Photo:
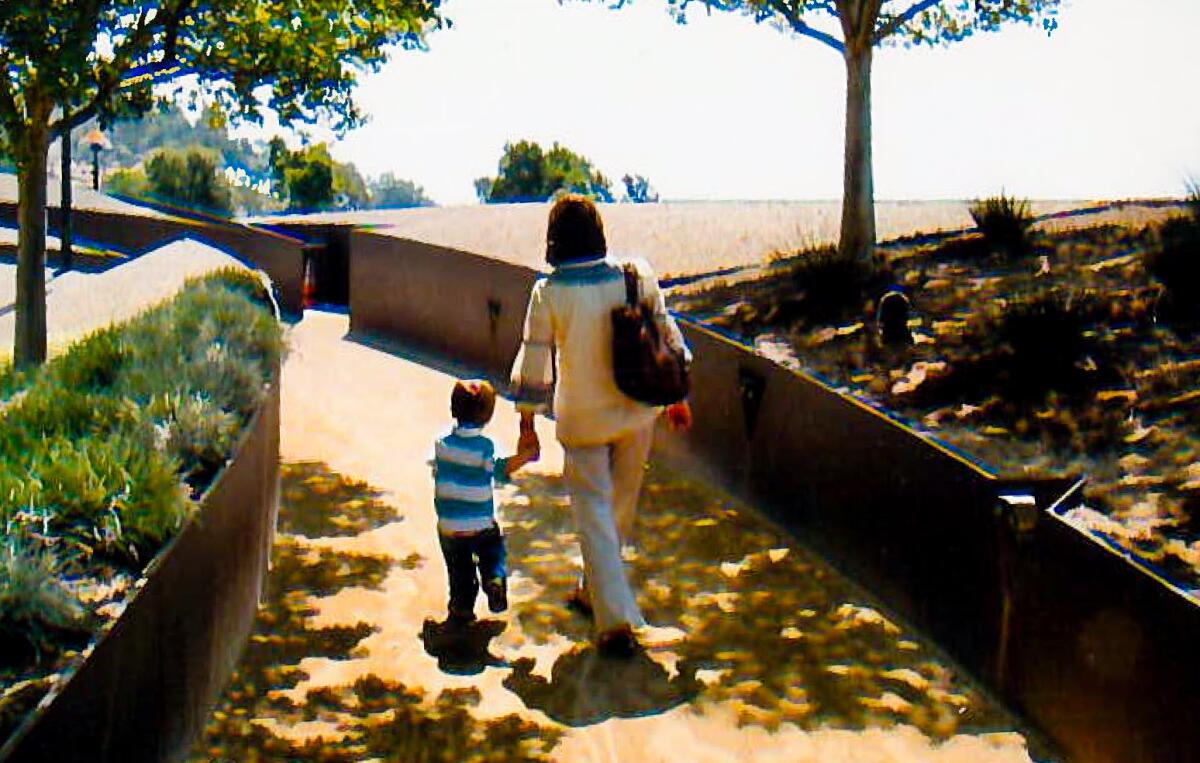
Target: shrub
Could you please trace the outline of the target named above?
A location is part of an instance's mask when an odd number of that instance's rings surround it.
[[[124,325],[94,333],[37,372],[19,380],[25,394],[10,398],[0,436],[0,514],[6,519],[29,509],[46,513],[48,531],[138,569],[173,535],[193,508],[183,482],[200,493],[229,456],[239,431],[262,398],[267,374],[282,348],[277,324],[272,315],[252,302],[266,293],[258,279],[228,272],[189,283],[179,296]]]
[[[1200,317],[1200,192],[1193,187],[1189,202],[1190,207],[1188,215],[1172,217],[1158,227],[1156,241],[1145,252],[1145,267],[1162,286],[1165,291],[1162,313],[1169,320],[1190,321]]]
[[[0,641],[6,648],[0,650],[0,662],[6,663],[16,657],[13,647],[24,642],[39,654],[46,648],[48,635],[53,631],[72,629],[80,619],[81,607],[61,583],[62,564],[49,550],[39,547],[19,533],[5,535],[0,547]]]
[[[1051,289],[1009,303],[995,326],[996,340],[1008,350],[1003,372],[1011,383],[1013,393],[1023,396],[1037,396],[1049,390],[1074,391],[1081,380],[1077,362],[1083,358],[1088,348],[1085,330],[1090,318],[1088,297]]]
[[[834,247],[824,247],[802,254],[790,266],[788,271],[797,294],[794,310],[798,316],[813,322],[829,322],[860,314],[865,304],[875,296],[889,280],[887,271],[874,262],[840,256]]]
[[[969,207],[969,212],[980,232],[991,247],[1009,255],[1020,255],[1028,252],[1030,248],[1028,233],[1035,220],[1028,201],[1006,196],[1003,192],[998,196],[974,200]]]

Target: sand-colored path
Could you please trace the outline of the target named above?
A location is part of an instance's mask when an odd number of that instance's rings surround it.
[[[662,467],[651,468],[642,505],[638,553],[629,564],[649,618],[688,631],[684,643],[625,661],[601,658],[588,643],[588,623],[560,603],[573,580],[577,552],[561,483],[561,454],[543,421],[544,459],[500,496],[500,511],[509,541],[512,607],[492,617],[479,602],[480,623],[464,635],[439,627],[445,606],[445,574],[436,541],[428,460],[433,438],[446,428],[452,376],[347,338],[345,316],[311,312],[292,329],[283,382],[283,506],[267,601],[241,664],[192,760],[430,761],[847,761],[1028,761],[1024,740],[1004,714],[930,650],[925,640],[885,620],[866,597],[743,506]],[[489,431],[503,452],[515,446],[516,420],[510,404],[501,403]]]

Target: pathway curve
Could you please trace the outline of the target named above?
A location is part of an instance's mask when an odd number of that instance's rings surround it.
[[[510,542],[512,608],[502,616],[482,618],[465,638],[448,635],[437,623],[445,608],[445,573],[437,547],[428,459],[433,439],[446,425],[452,376],[347,338],[346,317],[310,311],[292,330],[283,379],[283,503],[267,601],[245,655],[191,759],[197,761],[311,760],[316,761],[630,761],[1013,762],[1031,759],[1013,722],[933,651],[927,641],[890,623],[863,594],[748,509],[663,467],[650,470],[639,522],[640,553],[630,561],[642,605],[652,621],[681,626],[690,634],[683,644],[626,661],[603,659],[587,644],[588,623],[561,605],[579,563],[559,473],[562,451],[546,446],[542,461],[501,494],[500,513]],[[511,406],[501,402],[489,430],[502,452],[515,446],[516,419]],[[554,443],[549,426],[541,427],[542,441]]]

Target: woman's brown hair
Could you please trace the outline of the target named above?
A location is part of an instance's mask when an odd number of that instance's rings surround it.
[[[557,200],[550,211],[546,239],[546,262],[553,266],[574,260],[586,259],[607,253],[607,246],[599,210],[591,200],[578,194],[567,194]]]

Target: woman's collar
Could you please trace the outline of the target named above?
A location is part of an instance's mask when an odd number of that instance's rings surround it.
[[[561,263],[555,266],[555,270],[571,270],[589,267],[605,262],[608,256],[604,254],[598,254],[591,257],[584,259],[573,260]]]

